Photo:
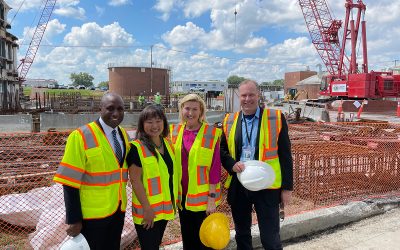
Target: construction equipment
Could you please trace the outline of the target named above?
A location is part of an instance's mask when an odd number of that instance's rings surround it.
[[[299,92],[296,88],[289,88],[288,91],[284,97],[284,101],[295,100],[297,100],[301,94],[304,94],[308,100],[308,92],[304,90],[300,90]]]
[[[46,0],[42,11],[41,16],[37,25],[25,56],[21,61],[21,64],[17,68],[20,69],[19,74],[20,84],[24,81],[27,74],[33,62],[39,48],[42,39],[55,6],[57,0]]]
[[[351,99],[394,97],[400,97],[400,75],[393,75],[393,72],[368,72],[367,44],[366,37],[366,23],[364,17],[366,6],[362,0],[357,0],[356,3],[351,0],[346,0],[345,6],[346,12],[344,23],[343,37],[340,42],[339,34],[339,30],[342,26],[342,21],[333,19],[325,0],[298,0],[313,43],[326,67],[329,75],[323,78],[320,95],[336,98]],[[361,70],[357,62],[357,42],[361,42],[362,54]],[[346,46],[349,41],[350,45],[350,57],[346,53]],[[356,20],[353,19],[353,9],[356,9]]]

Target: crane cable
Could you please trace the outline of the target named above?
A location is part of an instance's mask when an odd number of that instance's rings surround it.
[[[16,16],[19,12],[21,8],[25,2],[25,0],[23,0],[20,5],[16,12],[11,20],[10,25],[12,24],[14,19],[15,19]]]

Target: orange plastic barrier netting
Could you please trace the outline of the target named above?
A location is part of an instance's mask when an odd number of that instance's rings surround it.
[[[292,152],[294,163],[294,197],[292,203],[287,209],[287,215],[294,215],[319,208],[343,203],[352,200],[357,200],[380,196],[400,196],[400,124],[380,123],[304,123],[302,124],[290,124],[289,129],[292,145]],[[26,133],[0,134],[0,249],[44,249],[55,248],[66,238],[64,220],[65,216],[62,187],[53,183],[52,179],[63,153],[68,133],[49,132],[51,133]],[[134,249],[139,247],[133,224],[128,210],[122,241],[125,249]],[[180,240],[180,230],[178,218],[168,224],[164,239],[164,244],[170,244]],[[223,201],[217,210],[230,216],[230,209],[226,202],[226,190],[224,190]],[[223,181],[227,173],[223,170]]]

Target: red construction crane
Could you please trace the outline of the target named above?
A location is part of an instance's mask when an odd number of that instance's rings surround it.
[[[21,63],[18,67],[19,71],[19,78],[21,82],[24,81],[27,74],[34,60],[40,45],[42,39],[55,6],[57,0],[46,0],[44,7],[42,11],[41,16],[34,32],[32,39],[30,43],[25,58],[21,59]]]
[[[346,0],[345,6],[346,12],[344,23],[342,40],[340,42],[339,31],[342,26],[342,21],[332,19],[329,9],[325,0],[299,0],[299,4],[302,10],[304,18],[310,34],[312,42],[325,65],[329,74],[323,81],[323,89],[320,94],[326,96],[338,98],[367,98],[400,97],[400,76],[394,76],[392,72],[368,72],[367,44],[366,37],[366,23],[363,19],[366,10],[366,6],[362,0],[358,0],[356,3],[351,0]],[[362,45],[362,62],[360,71],[357,62],[357,43],[359,40]],[[346,55],[346,45],[350,43],[350,56]],[[358,37],[361,32],[360,41]],[[356,10],[356,15],[352,11]],[[357,16],[354,21],[353,16]]]

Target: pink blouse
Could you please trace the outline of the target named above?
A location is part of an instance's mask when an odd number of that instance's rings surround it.
[[[194,131],[187,130],[185,129],[183,133],[183,143],[181,155],[182,163],[182,189],[183,195],[187,195],[189,177],[188,174],[188,157],[187,155],[190,150],[197,135],[198,130]],[[209,174],[209,184],[219,184],[221,177],[221,169],[220,148],[219,141],[217,141],[214,152],[211,166]]]

